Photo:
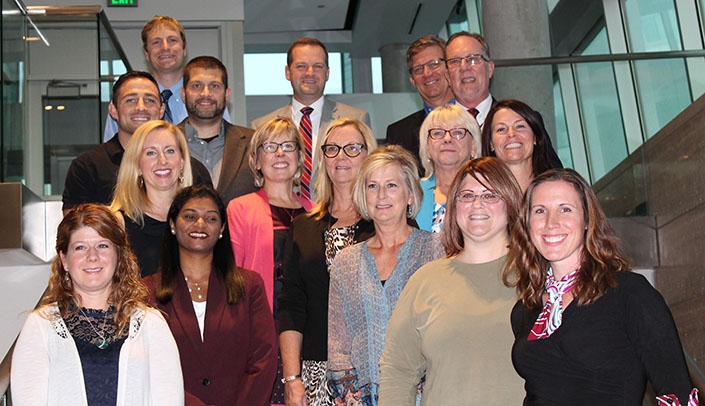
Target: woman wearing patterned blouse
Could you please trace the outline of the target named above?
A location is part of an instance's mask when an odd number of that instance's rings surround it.
[[[127,241],[126,233],[115,216],[107,207],[93,204],[82,204],[68,212],[58,227],[56,247],[58,256],[53,262],[48,289],[38,308],[30,314],[18,338],[13,355],[11,374],[13,405],[146,405],[184,405],[183,383],[178,351],[168,326],[160,313],[145,304],[147,292],[139,279],[139,269]]]
[[[350,245],[367,239],[375,232],[371,222],[361,218],[353,206],[352,187],[363,161],[371,151],[377,148],[377,142],[370,128],[359,120],[344,118],[332,122],[321,141],[321,147],[316,155],[318,174],[316,186],[317,205],[311,213],[298,216],[294,219],[285,249],[283,287],[278,299],[280,323],[280,344],[285,382],[285,399],[287,405],[325,406],[334,404],[327,387],[326,370],[327,355],[329,266],[337,252]]]
[[[419,150],[421,162],[425,172],[425,177],[422,181],[421,185],[424,195],[416,220],[420,229],[437,233],[441,231],[450,185],[459,169],[463,164],[477,155],[480,150],[480,129],[476,121],[471,114],[457,105],[449,105],[436,108],[430,112],[422,124],[419,134],[420,142]]]
[[[331,267],[328,318],[329,325],[328,348],[328,371],[329,385],[337,402],[343,402],[347,405],[376,405],[379,385],[379,361],[385,342],[386,326],[399,296],[410,276],[423,264],[443,256],[443,249],[438,238],[428,232],[408,226],[407,219],[416,216],[422,195],[418,179],[418,172],[414,157],[401,147],[394,145],[376,149],[364,161],[353,188],[353,200],[356,210],[364,219],[374,221],[375,235],[365,242],[343,249],[335,258]]]

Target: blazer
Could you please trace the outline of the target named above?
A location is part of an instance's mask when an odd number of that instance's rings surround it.
[[[386,140],[386,144],[393,144],[402,146],[410,152],[416,157],[420,176],[423,169],[420,163],[419,148],[419,132],[422,124],[426,116],[424,108],[405,117],[398,121],[391,124],[387,127]]]
[[[229,201],[237,197],[250,193],[255,192],[257,188],[254,183],[254,178],[248,164],[249,145],[254,133],[252,129],[231,124],[224,120],[224,125],[225,141],[223,155],[223,162],[218,182],[216,189],[220,194],[226,206]],[[186,119],[177,126],[184,132]]]
[[[149,302],[163,311],[176,341],[181,358],[187,405],[246,406],[259,406],[268,405],[277,369],[277,337],[271,311],[266,304],[262,280],[257,274],[249,270],[241,269],[246,288],[245,296],[235,305],[227,304],[225,284],[220,273],[213,270],[209,278],[205,321],[202,341],[192,301],[183,274],[179,272],[172,300],[164,304],[157,302],[155,292],[159,274],[155,274],[143,280],[149,291]]]
[[[271,209],[267,195],[263,187],[258,191],[232,200],[227,207],[227,215],[231,241],[237,265],[244,268],[253,270],[260,274],[263,279],[268,302],[272,307],[274,303],[274,235]],[[314,204],[303,196],[295,196],[307,212],[313,208]]]
[[[75,343],[55,304],[35,309],[28,317],[20,333],[13,353],[11,374],[13,403],[17,405],[74,405],[79,406],[88,405],[84,382],[95,377],[84,376],[80,357]],[[177,347],[164,319],[157,310],[150,308],[136,309],[130,318],[129,334],[120,348],[116,406],[183,405],[184,400],[183,383]]]
[[[332,101],[328,98],[324,96],[324,101],[320,125],[317,132],[316,143],[314,148],[317,152],[322,144],[323,136],[331,122],[340,118],[354,118],[360,120],[370,127],[370,120],[368,112],[348,105],[343,103]],[[265,123],[275,117],[287,117],[293,120],[291,103],[290,103],[266,115],[253,120],[251,124],[252,128],[257,129]],[[311,185],[315,185],[317,177],[317,165],[314,165],[313,172],[311,178]],[[311,187],[311,200],[316,201],[315,188]]]

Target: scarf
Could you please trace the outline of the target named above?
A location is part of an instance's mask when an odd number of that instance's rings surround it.
[[[560,327],[562,320],[563,307],[562,296],[571,291],[575,283],[578,273],[579,268],[564,277],[557,282],[550,267],[547,273],[545,285],[548,295],[548,299],[528,336],[528,341],[539,339],[543,339],[548,337]]]

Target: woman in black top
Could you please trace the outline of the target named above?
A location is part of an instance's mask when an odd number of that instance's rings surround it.
[[[520,299],[512,311],[511,321],[516,340],[511,354],[516,371],[526,380],[524,405],[642,405],[647,379],[651,381],[660,405],[697,405],[697,394],[691,383],[675,324],[663,298],[642,276],[628,271],[630,267],[593,191],[577,172],[569,169],[554,169],[541,174],[529,185],[524,200],[520,220],[513,230],[508,263],[505,272],[505,282],[516,284]]]
[[[329,277],[328,266],[338,251],[357,242],[363,241],[374,235],[374,228],[371,222],[361,219],[353,207],[352,198],[352,187],[363,160],[378,145],[370,128],[358,120],[345,118],[333,121],[320,142],[321,148],[316,155],[318,174],[316,185],[317,207],[310,213],[295,217],[285,248],[283,288],[279,296],[280,340],[285,386],[285,397],[287,404],[317,406],[334,404],[326,385],[327,330]]]

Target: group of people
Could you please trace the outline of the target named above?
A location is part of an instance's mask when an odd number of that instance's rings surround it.
[[[648,377],[662,405],[697,405],[675,326],[665,302],[643,277],[633,273],[589,185],[573,170],[562,168],[539,113],[517,100],[496,101],[488,92],[494,66],[482,36],[461,31],[445,41],[430,35],[413,42],[407,53],[408,75],[424,102],[424,109],[388,126],[386,146],[378,147],[367,112],[328,99],[323,95],[328,75],[328,53],[322,42],[308,37],[295,41],[288,50],[285,73],[293,88],[292,103],[252,122],[252,129],[229,124],[226,104],[230,96],[226,68],[215,57],[201,56],[187,61],[184,28],[173,18],[158,16],[146,23],[142,32],[145,54],[154,74],[133,71],[117,79],[108,112],[118,127],[112,139],[74,160],[67,176],[63,211],[48,290],[22,329],[12,359],[13,404],[160,405],[450,405],[470,403],[544,405],[641,404]]]

